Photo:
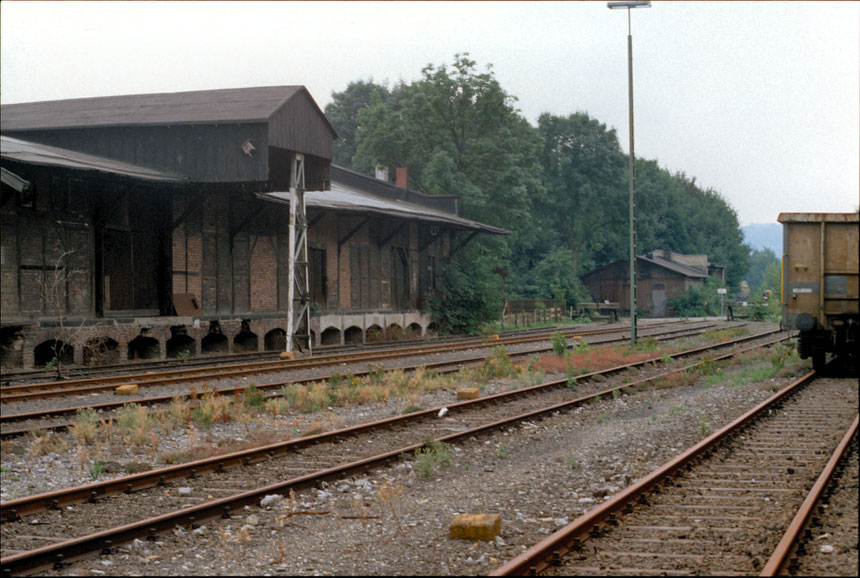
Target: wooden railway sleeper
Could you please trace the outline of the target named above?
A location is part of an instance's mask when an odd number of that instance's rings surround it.
[[[196,475],[196,470],[192,470],[191,477],[195,477]],[[598,526],[596,530],[598,532],[600,532],[600,527]],[[164,478],[162,475],[161,479],[162,483],[164,482]]]
[[[8,416],[3,416],[0,421],[6,421],[12,419],[20,419],[34,417],[37,415],[48,415],[72,413],[79,408],[71,407],[71,408],[52,410],[43,414],[36,413],[32,414],[25,413]],[[766,336],[776,332],[767,332],[745,337],[715,345],[719,347],[733,345],[746,341]],[[141,403],[151,404],[170,401],[174,396],[163,396],[161,397],[149,398],[138,401]],[[237,388],[228,388],[217,392],[221,395],[231,395],[246,389],[244,386]],[[106,409],[121,405],[125,402],[110,402],[103,404],[98,404],[94,406],[83,406]],[[276,383],[262,384],[257,387],[260,389],[266,389],[283,386],[285,382],[274,382]],[[676,353],[673,357],[691,354],[706,348],[698,348],[692,350]],[[318,380],[318,378],[308,378],[305,380],[297,380],[293,382],[296,383],[307,381]],[[527,355],[535,352],[522,352],[515,355]],[[463,360],[456,362],[443,362],[451,365],[463,362]],[[354,372],[356,376],[365,374],[369,372]],[[427,367],[435,364],[428,364],[424,367]],[[530,390],[523,390],[527,392]]]

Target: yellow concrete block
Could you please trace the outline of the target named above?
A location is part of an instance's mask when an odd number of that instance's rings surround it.
[[[126,384],[119,386],[115,389],[115,394],[120,395],[134,395],[138,393],[138,384]]]
[[[488,341],[498,341],[500,338],[498,334],[491,334],[493,335],[489,335],[487,338]]]
[[[500,514],[460,514],[451,521],[449,529],[449,534],[451,538],[458,539],[489,541],[500,534]]]
[[[465,400],[470,399],[476,399],[480,397],[480,390],[477,388],[462,388],[457,390],[457,399],[461,399]]]
[[[295,352],[290,351],[290,352],[285,351],[280,353],[280,359],[285,360],[291,360],[295,359]]]

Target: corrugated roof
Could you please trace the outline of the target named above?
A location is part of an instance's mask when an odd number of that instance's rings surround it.
[[[2,105],[2,117],[0,123],[3,131],[91,127],[146,125],[264,122],[291,98],[302,91],[307,92],[304,86],[296,85],[229,89],[84,98]],[[332,125],[326,120],[330,129],[336,134]],[[325,118],[321,110],[320,115]]]
[[[354,170],[332,164],[330,174],[332,181],[338,181],[344,186],[392,200],[399,200],[441,211],[456,214],[459,196],[454,194],[436,195],[425,194],[411,189],[399,187],[386,181],[366,175]]]
[[[90,170],[155,181],[171,181],[178,182],[185,181],[181,177],[123,162],[60,148],[30,142],[6,136],[0,136],[0,158],[21,163],[61,167],[80,170]]]
[[[452,214],[401,201],[382,198],[344,185],[333,181],[329,191],[305,191],[305,207],[361,213],[370,213],[446,224],[452,226],[494,234],[510,234],[510,231],[462,218]],[[256,193],[261,199],[289,203],[289,192]]]

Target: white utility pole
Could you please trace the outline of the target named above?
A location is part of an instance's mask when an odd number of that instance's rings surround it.
[[[289,305],[287,322],[286,351],[293,352],[295,344],[302,349],[301,340],[307,339],[308,353],[312,353],[312,341],[310,337],[309,277],[308,273],[307,222],[304,197],[305,187],[304,156],[300,153],[292,153],[290,181],[289,226],[289,260],[288,301]]]

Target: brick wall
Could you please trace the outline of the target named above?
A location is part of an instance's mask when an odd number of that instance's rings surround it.
[[[5,323],[33,319],[57,319],[61,317],[88,317],[94,315],[93,274],[94,260],[93,255],[94,237],[92,224],[89,219],[90,207],[85,196],[77,199],[75,204],[69,204],[69,183],[67,179],[55,179],[45,172],[27,176],[36,184],[32,207],[22,205],[16,192],[2,207],[2,237],[0,241],[0,319]]]

